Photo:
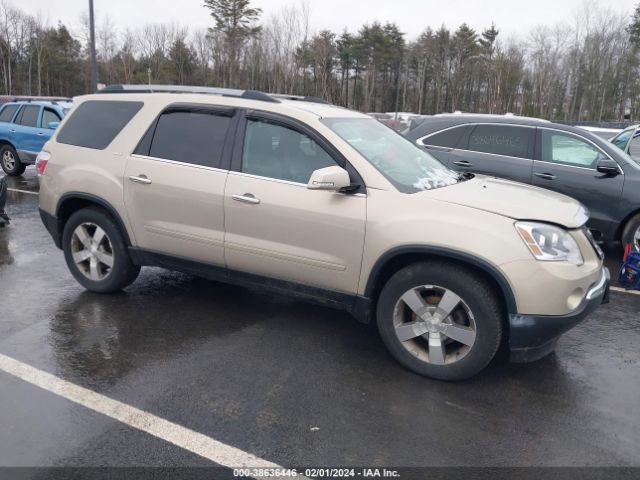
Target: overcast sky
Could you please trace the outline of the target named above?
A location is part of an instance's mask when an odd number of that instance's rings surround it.
[[[313,30],[330,29],[336,31],[348,30],[355,31],[364,23],[392,21],[397,23],[410,39],[415,37],[428,26],[437,27],[444,23],[450,27],[455,27],[464,22],[479,30],[489,26],[493,20],[505,36],[526,32],[535,25],[557,23],[563,20],[571,23],[576,11],[584,4],[584,0],[375,0],[307,0],[311,8],[311,26]],[[202,0],[94,0],[98,24],[106,14],[120,28],[137,27],[146,23],[163,22],[174,22],[195,27],[211,26],[211,20],[204,8]],[[78,28],[80,15],[87,10],[88,0],[10,0],[10,2],[31,14],[39,13],[52,24],[60,20],[74,28]],[[595,0],[602,8],[606,5],[615,11],[631,14],[638,0]],[[262,8],[265,17],[276,12],[283,6],[300,0],[253,0],[252,5]]]

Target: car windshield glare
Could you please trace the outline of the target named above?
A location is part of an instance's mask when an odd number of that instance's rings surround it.
[[[455,184],[464,179],[460,174],[449,169],[428,153],[375,119],[348,118],[326,118],[321,121],[364,157],[393,184],[400,192],[411,193],[443,187]]]

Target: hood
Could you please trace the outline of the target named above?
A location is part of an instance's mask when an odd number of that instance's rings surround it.
[[[519,220],[530,220],[558,224],[570,229],[582,227],[588,219],[589,213],[585,207],[577,201],[567,196],[548,190],[511,181],[478,175],[474,179],[462,182],[452,186],[430,190],[419,194],[441,201],[465,206],[489,212]]]

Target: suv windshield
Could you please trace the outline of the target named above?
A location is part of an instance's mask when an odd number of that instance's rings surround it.
[[[373,119],[345,118],[328,118],[321,121],[361,154],[402,192],[410,193],[453,185],[470,177],[450,170],[429,154],[408,140],[381,123]]]

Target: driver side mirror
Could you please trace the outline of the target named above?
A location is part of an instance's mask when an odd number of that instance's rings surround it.
[[[607,160],[602,160],[598,163],[596,168],[598,172],[603,174],[615,176],[620,174],[620,170],[618,165],[614,160],[605,159]]]
[[[54,121],[48,123],[47,128],[50,129],[54,130],[59,126],[60,122]]]
[[[344,169],[338,166],[333,166],[315,170],[312,174],[307,186],[308,189],[317,190],[329,190],[336,191],[350,186],[350,180],[348,172]]]

